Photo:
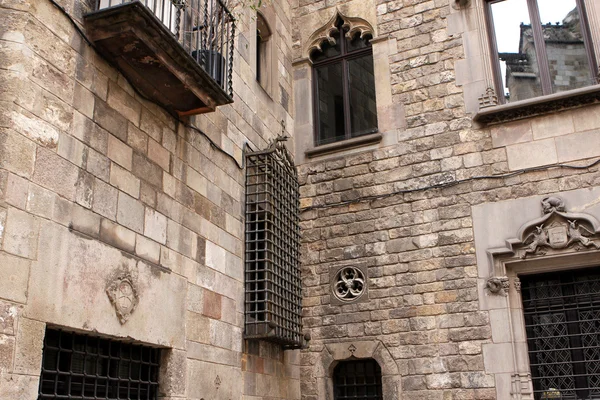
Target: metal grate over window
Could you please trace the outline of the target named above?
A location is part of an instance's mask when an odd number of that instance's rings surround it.
[[[333,376],[334,384],[335,400],[353,399],[374,400],[383,400],[382,394],[381,371],[380,367],[375,360],[368,359],[366,360],[354,360],[341,362],[335,367]]]
[[[38,400],[53,399],[91,400],[95,399],[152,400],[157,399],[160,350],[155,348],[53,329],[47,329],[44,341],[43,358]]]
[[[299,186],[295,166],[283,143],[285,138],[280,137],[275,140],[267,150],[247,154],[246,183],[246,219],[245,232],[246,236],[245,285],[245,337],[251,339],[262,339],[277,342],[290,347],[300,347],[303,343],[301,316],[301,288],[299,262],[300,233],[299,228]]]
[[[556,399],[571,400],[600,400],[600,267],[586,269],[521,277],[523,302],[530,361],[534,390],[536,400]]]

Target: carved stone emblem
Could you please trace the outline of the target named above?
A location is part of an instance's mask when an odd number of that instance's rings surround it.
[[[355,345],[353,344],[351,344],[348,348],[349,352],[350,351],[353,355],[354,353],[357,349]]]
[[[217,375],[214,382],[217,389],[219,389],[220,386],[222,382],[221,378]]]
[[[137,306],[139,299],[137,292],[137,290],[132,277],[129,273],[118,274],[118,276],[110,282],[106,290],[108,296],[115,309],[118,318],[121,324],[124,324],[129,318]]]
[[[596,244],[591,237],[596,235],[593,222],[590,218],[583,214],[568,213],[563,200],[558,197],[553,196],[542,199],[542,209],[545,216],[533,222],[540,222],[541,224],[528,227],[522,228],[523,236],[524,251],[520,256],[523,260],[529,255],[546,255],[550,249],[556,250],[567,248],[571,246],[578,246],[582,248],[592,247],[599,249],[600,245]]]
[[[565,246],[568,242],[568,234],[567,227],[563,225],[555,226],[547,228],[549,242],[550,246],[556,247],[561,246]]]
[[[360,269],[353,267],[344,267],[338,271],[335,277],[333,290],[333,294],[340,300],[346,302],[357,299],[363,295],[366,287],[364,275]]]

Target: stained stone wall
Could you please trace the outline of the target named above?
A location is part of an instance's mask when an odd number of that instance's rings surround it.
[[[600,180],[598,166],[573,170],[560,165],[586,166],[600,157],[600,108],[597,104],[489,126],[481,126],[471,120],[479,107],[477,99],[485,91],[492,77],[485,72],[491,65],[484,32],[478,22],[482,17],[482,1],[459,3],[452,0],[403,1],[382,0],[360,2],[365,12],[345,16],[366,18],[375,11],[377,39],[390,44],[385,66],[391,78],[391,101],[404,111],[395,115],[397,131],[380,126],[383,144],[301,159],[302,259],[304,322],[313,339],[301,356],[302,400],[331,399],[331,365],[350,357],[375,358],[383,367],[384,399],[532,399],[525,346],[510,346],[508,310],[519,295],[511,291],[511,301],[491,298],[484,286],[491,273],[476,255],[486,254],[489,236],[501,243],[517,234],[505,226],[518,227],[533,215],[541,215],[540,199],[578,188],[580,194],[566,196],[569,205],[584,213],[598,203],[597,190]],[[344,304],[333,300],[331,272],[343,266],[355,266],[368,271],[368,299]],[[338,10],[349,10],[353,1],[300,1],[294,11],[301,22],[309,15],[316,21],[325,21]],[[301,60],[310,32],[304,32],[306,25],[299,22],[294,27],[295,63],[300,78],[310,80],[310,68]],[[385,359],[371,352],[350,352],[377,346],[390,356]],[[310,131],[297,130],[296,141],[310,141]],[[300,97],[296,95],[296,110],[311,108]],[[588,10],[592,21],[599,21],[593,5]],[[473,228],[476,217],[483,228],[475,234]],[[392,116],[378,109],[380,122]],[[340,348],[337,358],[332,356],[331,345]],[[398,144],[385,145],[385,140],[391,136]],[[523,315],[515,313],[513,323],[520,321]],[[593,37],[598,37],[598,28],[594,25]],[[484,210],[502,210],[491,215]],[[496,223],[503,228],[494,232]]]
[[[130,340],[164,348],[160,381],[161,399],[299,399],[298,352],[285,352],[277,345],[243,342],[243,213],[244,181],[242,147],[247,141],[253,149],[263,149],[286,126],[294,126],[291,114],[291,49],[288,41],[291,13],[288,4],[278,2],[266,12],[272,25],[277,84],[267,94],[255,80],[255,21],[250,12],[240,15],[234,76],[235,104],[187,121],[178,121],[156,105],[140,97],[125,79],[84,41],[69,20],[50,0],[8,0],[0,2],[0,247],[0,399],[37,399],[44,333],[46,325]],[[121,325],[106,291],[110,284],[123,275],[130,278],[140,301],[126,322]],[[90,10],[88,2],[65,0],[58,3],[82,27],[82,15]],[[184,125],[188,123],[197,126],[206,136]]]

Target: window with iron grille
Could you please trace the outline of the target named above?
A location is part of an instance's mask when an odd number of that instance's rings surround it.
[[[523,304],[531,369],[535,399],[592,400],[600,399],[600,267],[586,269],[521,277]]]
[[[277,138],[267,150],[246,154],[246,219],[245,232],[246,236],[245,265],[245,337],[251,339],[261,339],[278,342],[289,347],[300,347],[303,343],[301,316],[301,288],[299,266],[299,186],[295,167],[291,157],[284,145],[284,138]]]
[[[38,400],[55,399],[90,400],[96,399],[151,400],[157,399],[160,349],[103,338],[47,328],[44,341],[43,358]]]
[[[334,385],[334,400],[352,399],[375,400],[383,400],[382,394],[381,369],[375,360],[369,359],[364,360],[353,360],[341,362],[335,367],[333,375]]]

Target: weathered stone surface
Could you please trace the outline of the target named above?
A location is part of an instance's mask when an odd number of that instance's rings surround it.
[[[26,177],[30,177],[33,173],[35,158],[35,144],[29,140],[9,129],[0,128],[0,167],[4,168],[16,174]]]
[[[46,188],[53,191],[59,195],[71,200],[75,199],[76,186],[79,175],[78,168],[74,165],[54,153],[42,147],[38,148],[35,163],[35,171],[33,177],[33,181]]]

